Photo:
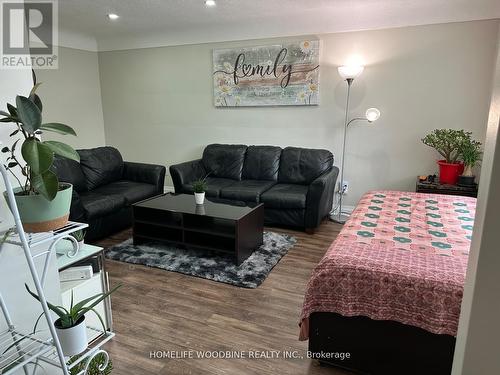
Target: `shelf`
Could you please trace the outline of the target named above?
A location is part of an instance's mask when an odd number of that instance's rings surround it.
[[[143,224],[160,227],[175,229],[182,229],[182,226],[174,224],[170,224],[160,223],[150,220],[141,219],[137,219],[133,222],[136,223]]]
[[[189,231],[230,238],[236,238],[236,229],[235,222],[232,220],[222,219],[210,217],[190,215],[184,215],[184,229]]]
[[[185,230],[185,242],[186,246],[193,246],[204,249],[228,253],[235,254],[235,243],[234,238],[230,238],[209,233],[202,233],[198,231],[193,231]]]
[[[195,248],[203,250],[215,251],[234,255],[235,254],[234,250],[224,249],[226,248],[220,248],[212,246],[201,245],[194,242],[187,242],[171,240],[164,238],[146,235],[141,234],[137,234],[133,236],[139,239],[161,242],[175,245],[179,245],[184,246],[188,248]]]
[[[67,251],[73,251],[72,242],[64,240],[58,243],[56,247],[57,268],[60,270],[67,268],[85,259],[87,259],[97,255],[102,251],[102,248],[93,245],[85,244],[79,249],[75,256],[70,257],[67,255]]]
[[[8,374],[13,373],[27,364],[32,362],[49,351],[54,349],[52,338],[41,339],[31,334],[23,333],[13,330],[9,330],[0,334],[0,374]]]
[[[60,238],[68,236],[71,233],[87,228],[88,224],[73,222],[69,221],[65,226],[56,230],[48,232],[34,233],[26,233],[26,236],[28,244],[32,248],[37,246],[48,242],[52,242]],[[8,236],[5,242],[14,245],[23,246],[17,231],[14,232],[14,233]]]
[[[89,344],[88,348],[82,353],[76,356],[67,359],[67,363],[66,364],[69,370],[70,370],[79,364],[83,361],[90,358],[106,343],[112,339],[116,335],[112,332],[106,331],[106,332],[101,329],[91,327],[87,327],[87,333]],[[44,355],[40,357],[41,360],[50,364],[57,367],[61,367],[56,350],[53,347],[53,350]],[[75,357],[79,358],[70,363],[70,359]]]

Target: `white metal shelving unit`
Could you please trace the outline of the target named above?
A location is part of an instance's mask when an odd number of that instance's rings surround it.
[[[6,375],[11,374],[23,368],[25,375],[35,374],[41,361],[61,368],[63,375],[69,375],[71,370],[81,363],[85,363],[84,368],[76,375],[86,375],[91,362],[97,355],[102,354],[105,360],[100,367],[101,372],[108,366],[109,354],[100,348],[114,336],[114,332],[88,327],[89,348],[72,360],[64,355],[53,324],[52,316],[48,307],[44,292],[44,286],[51,254],[60,240],[69,239],[74,245],[74,252],[78,250],[78,245],[76,241],[70,234],[87,227],[87,224],[69,222],[63,227],[55,231],[40,233],[25,233],[22,225],[11,185],[4,165],[0,161],[0,171],[5,184],[9,206],[14,217],[15,225],[5,242],[11,244],[19,246],[23,249],[31,276],[33,280],[50,334],[49,338],[37,338],[32,332],[21,332],[17,330],[0,291],[0,307],[7,324],[8,328],[5,332],[0,332],[0,375]],[[41,276],[36,268],[34,260],[42,256],[43,268]],[[33,364],[33,368],[31,370],[29,364]]]

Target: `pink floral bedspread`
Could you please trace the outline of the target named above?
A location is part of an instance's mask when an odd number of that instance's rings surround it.
[[[309,336],[309,315],[314,312],[333,312],[346,316],[365,316],[378,320],[391,320],[418,327],[437,334],[446,334],[456,336],[475,212],[476,199],[467,197],[392,191],[372,191],[364,195],[348,221],[312,274],[306,291],[301,318],[300,340],[306,340]]]

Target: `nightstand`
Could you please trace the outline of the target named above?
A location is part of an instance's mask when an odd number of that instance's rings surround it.
[[[423,193],[429,193],[451,195],[456,195],[472,197],[477,197],[478,189],[478,185],[476,184],[471,187],[464,187],[456,185],[442,184],[438,182],[434,182],[420,181],[417,176],[416,187],[416,192]]]

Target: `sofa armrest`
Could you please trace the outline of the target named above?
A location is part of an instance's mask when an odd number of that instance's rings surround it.
[[[330,170],[317,177],[310,185],[308,190],[306,203],[305,224],[305,228],[314,228],[318,227],[325,216],[332,210],[335,185],[339,171],[337,167],[333,166]]]
[[[80,195],[73,189],[72,193],[72,197],[70,209],[70,215],[69,220],[77,222],[87,222],[87,214],[85,209],[82,204],[80,197]]]
[[[158,194],[162,194],[164,189],[165,176],[166,172],[166,168],[160,165],[130,162],[124,162],[123,179],[138,182],[146,183],[151,184],[156,186]]]
[[[201,159],[200,159],[190,161],[174,165],[171,165],[169,169],[176,193],[183,193],[182,185],[190,183],[202,178],[206,175],[206,171],[201,162]]]

